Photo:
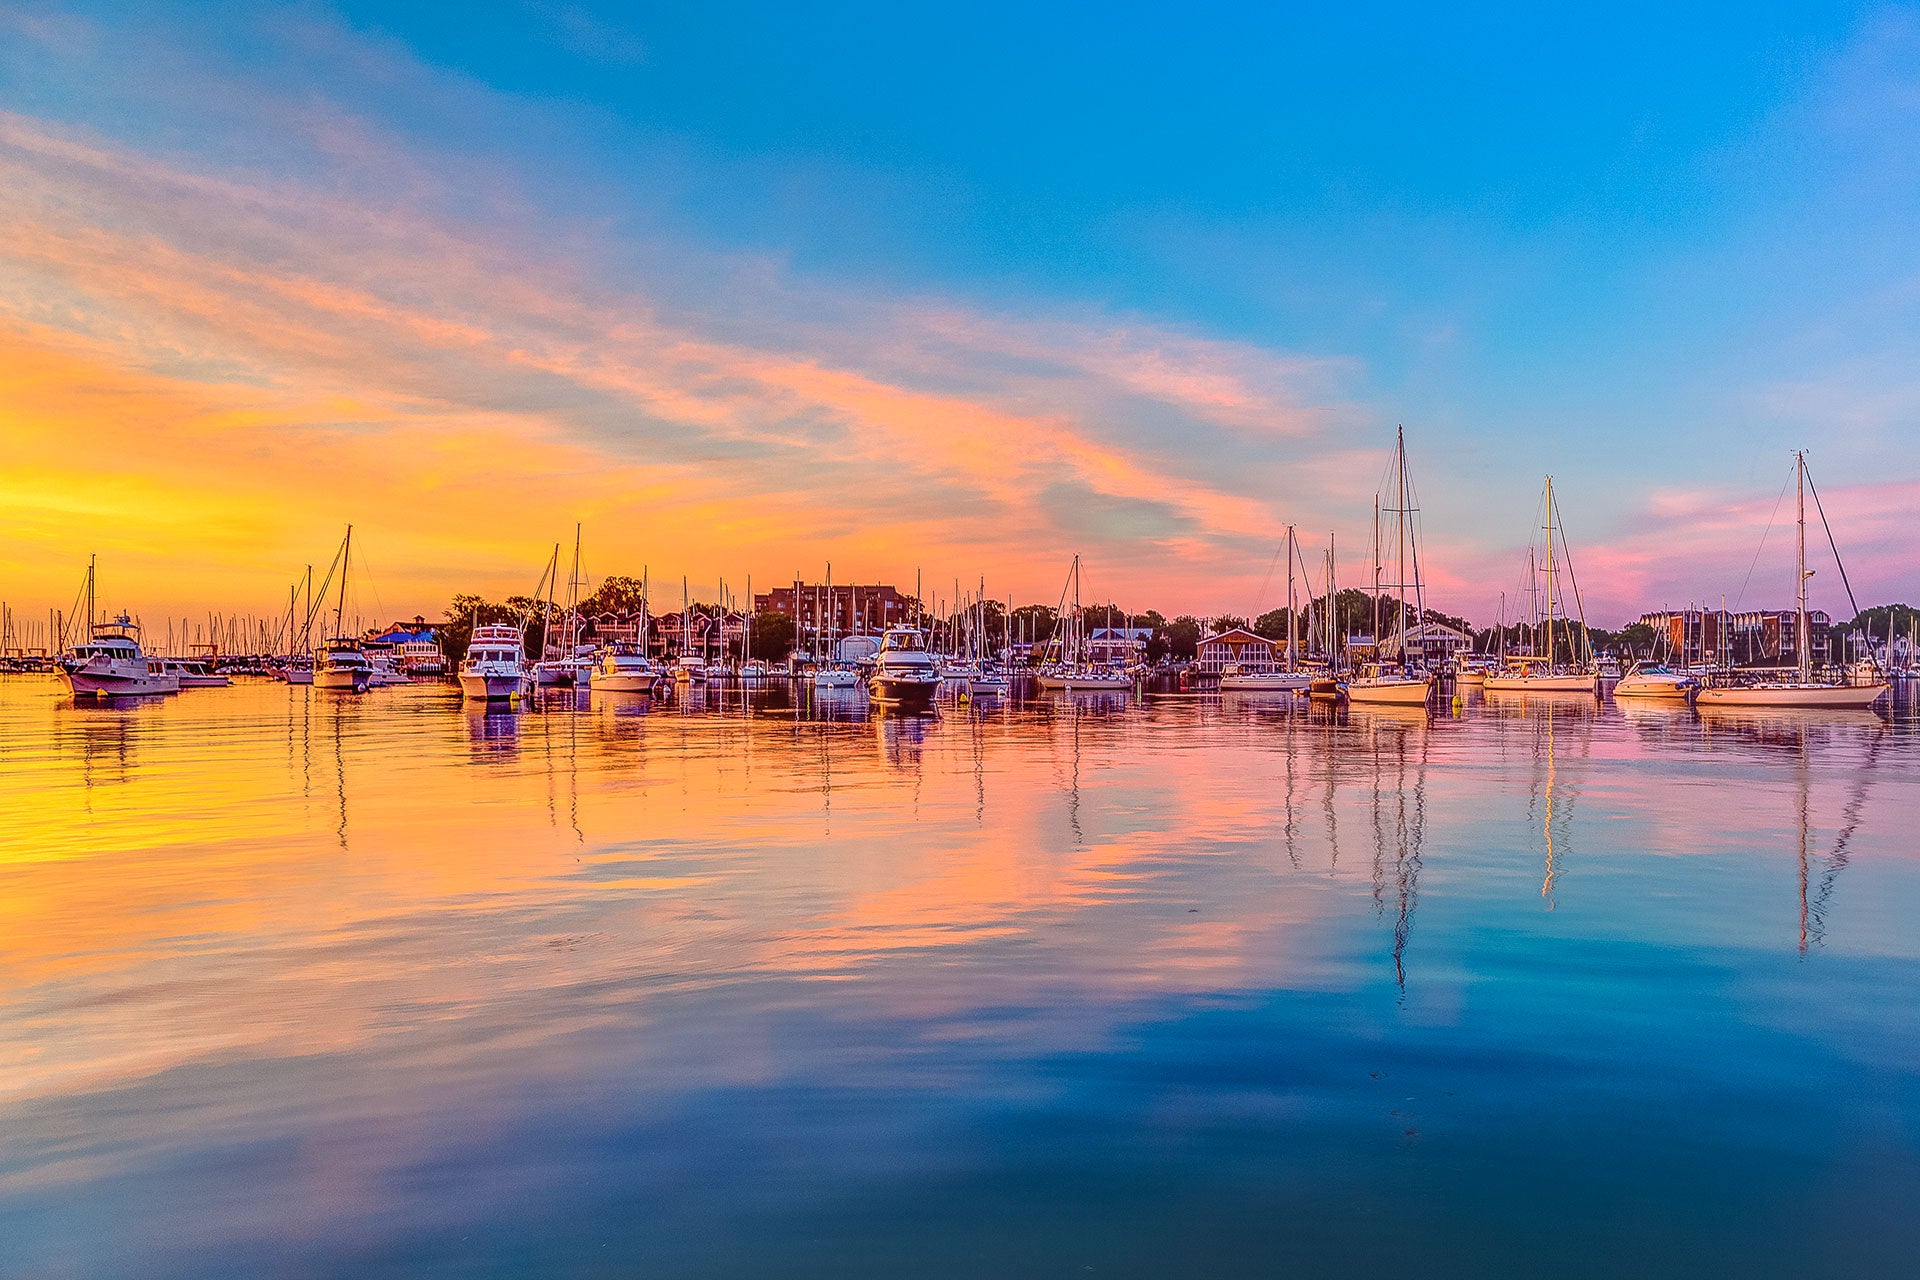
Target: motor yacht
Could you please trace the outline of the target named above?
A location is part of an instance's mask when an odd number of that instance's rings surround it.
[[[230,677],[212,669],[211,663],[204,659],[161,658],[157,660],[162,671],[174,675],[178,681],[180,689],[218,687],[225,687],[231,684]]]
[[[941,676],[933,657],[927,650],[923,634],[916,628],[896,625],[885,632],[875,663],[869,687],[870,699],[877,704],[908,707],[925,707],[931,704],[941,684]]]
[[[659,668],[635,645],[620,641],[604,651],[591,675],[591,687],[596,692],[652,695],[671,688],[672,678]]]
[[[1699,682],[1691,676],[1673,672],[1661,664],[1636,662],[1620,679],[1611,692],[1616,699],[1635,699],[1684,703],[1690,700],[1699,688]]]
[[[373,666],[357,639],[341,636],[316,648],[312,670],[312,683],[315,688],[356,693],[365,693],[373,681]]]
[[[513,700],[530,694],[534,687],[532,670],[526,659],[522,631],[518,625],[490,624],[474,627],[466,658],[459,667],[459,679],[464,696],[471,700]]]
[[[114,622],[94,626],[87,642],[74,646],[59,659],[58,667],[75,697],[101,697],[158,695],[178,692],[181,688],[177,675],[163,670],[161,661],[145,656],[139,640],[139,629],[124,612]]]

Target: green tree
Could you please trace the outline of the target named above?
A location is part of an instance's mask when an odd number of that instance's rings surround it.
[[[1191,661],[1196,658],[1202,627],[1199,620],[1189,615],[1180,615],[1166,625],[1164,634],[1167,654],[1177,661]]]
[[[639,612],[647,596],[640,579],[621,575],[608,575],[595,590],[580,603],[582,614],[595,615],[608,612],[631,614]]]
[[[783,613],[763,612],[754,616],[752,623],[751,647],[753,657],[772,662],[784,662],[793,650],[796,625],[794,619]]]

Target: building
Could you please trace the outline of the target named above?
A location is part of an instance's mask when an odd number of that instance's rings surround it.
[[[1795,610],[1766,610],[1731,613],[1721,610],[1690,609],[1644,613],[1639,620],[1665,637],[1665,651],[1656,656],[1682,665],[1709,664],[1767,667],[1792,667],[1798,665]],[[1808,610],[1811,663],[1816,667],[1830,661],[1832,624],[1829,615],[1819,610]]]
[[[1091,664],[1104,665],[1131,666],[1145,661],[1147,645],[1153,634],[1151,627],[1105,627],[1091,629],[1085,645],[1087,659]]]
[[[1236,665],[1249,674],[1275,670],[1275,647],[1272,641],[1244,628],[1234,627],[1222,632],[1207,635],[1199,641],[1195,669],[1205,676],[1218,676],[1226,666]]]
[[[755,613],[778,613],[795,620],[796,644],[804,649],[810,647],[814,635],[880,634],[889,626],[912,621],[914,603],[892,586],[881,584],[833,585],[830,593],[824,584],[807,584],[796,578],[792,585],[754,595],[753,606]]]
[[[1472,638],[1469,633],[1439,622],[1428,621],[1413,628],[1407,635],[1406,647],[1415,660],[1438,662],[1452,658],[1456,653],[1472,649]],[[1379,647],[1380,658],[1390,660],[1402,660],[1402,636],[1397,632],[1389,636]]]

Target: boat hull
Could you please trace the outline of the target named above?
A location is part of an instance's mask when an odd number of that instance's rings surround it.
[[[1680,703],[1684,703],[1694,696],[1696,686],[1690,681],[1675,679],[1661,679],[1639,676],[1626,676],[1612,690],[1613,698]]]
[[[156,673],[127,675],[76,670],[65,673],[65,679],[74,697],[101,698],[124,696],[154,696],[175,693],[181,688],[177,676]]]
[[[821,689],[842,689],[858,687],[859,677],[856,672],[849,670],[816,671],[812,679],[813,687]]]
[[[1122,677],[1058,675],[1041,675],[1036,678],[1041,688],[1050,691],[1073,692],[1101,692],[1130,691],[1133,686],[1132,680]]]
[[[525,675],[464,673],[459,678],[464,697],[469,700],[480,701],[506,701],[524,696],[529,692],[530,680]]]
[[[1298,692],[1308,690],[1315,677],[1302,673],[1273,673],[1261,674],[1222,676],[1218,686],[1222,692]]]
[[[591,688],[596,692],[653,695],[657,685],[663,682],[665,678],[659,675],[650,673],[623,673],[613,674],[599,673],[592,679]]]
[[[1869,709],[1889,694],[1890,686],[1884,683],[1864,686],[1827,685],[1784,685],[1702,688],[1696,696],[1696,705],[1726,707],[1768,707],[1824,709]]]
[[[870,698],[875,703],[893,706],[931,706],[941,683],[940,678],[894,677],[875,675],[870,686]]]
[[[1538,693],[1558,693],[1581,694],[1591,697],[1599,696],[1599,677],[1595,674],[1559,674],[1538,676],[1505,676],[1489,675],[1484,679],[1483,688],[1485,692]]]
[[[214,674],[210,675],[181,675],[177,677],[180,689],[226,687],[231,685],[231,679],[223,674]]]
[[[324,670],[311,673],[311,682],[316,689],[344,692],[365,693],[370,686],[372,673],[368,670],[331,671]]]
[[[1424,706],[1430,697],[1432,683],[1431,679],[1385,679],[1376,681],[1360,680],[1350,681],[1346,689],[1348,700],[1355,703],[1408,706]]]

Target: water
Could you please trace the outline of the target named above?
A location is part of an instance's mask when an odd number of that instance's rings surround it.
[[[312,1276],[1888,1275],[1920,1273],[1919,905],[1920,734],[1907,710],[1892,717],[1712,718],[1569,701],[1336,717],[1268,699],[1057,702],[870,720],[856,697],[832,710],[561,698],[540,712],[479,715],[443,686],[376,691],[360,699],[255,682],[116,709],[72,705],[49,680],[0,681],[0,1276]]]

